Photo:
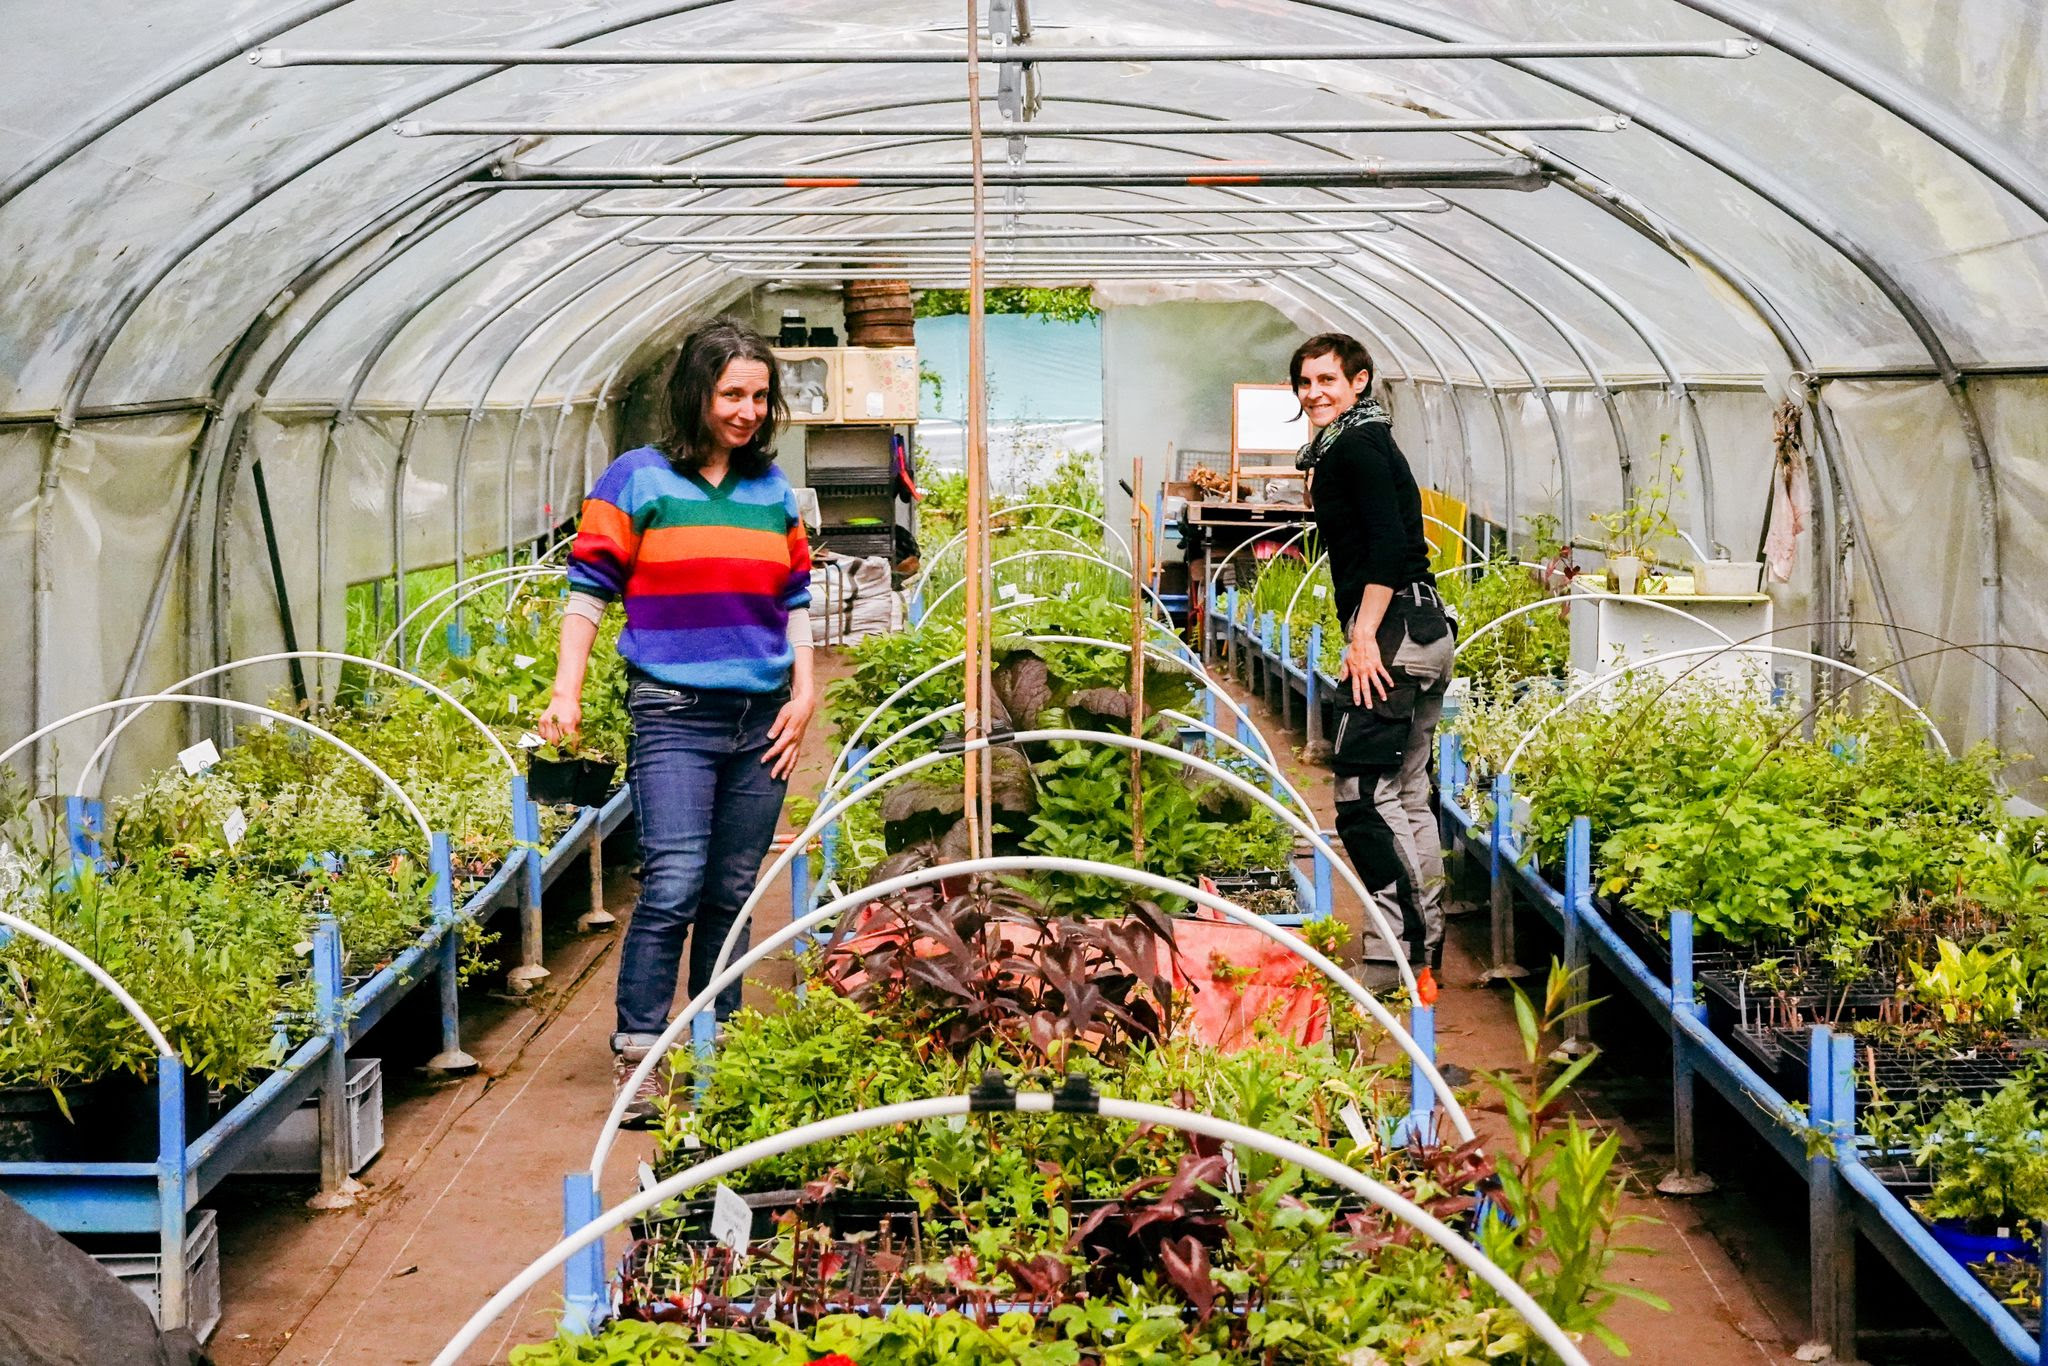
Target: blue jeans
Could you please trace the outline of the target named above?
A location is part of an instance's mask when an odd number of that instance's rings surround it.
[[[788,695],[680,688],[634,673],[627,698],[633,730],[628,767],[642,856],[641,889],[625,935],[617,984],[617,1049],[649,1046],[668,1024],[685,938],[690,941],[689,991],[692,998],[711,981],[720,948],[750,894],[779,822],[786,786],[762,760],[771,726]],[[737,981],[716,997],[715,1014],[721,1021],[738,1008],[742,991]],[[734,956],[745,950],[749,937],[743,932]]]

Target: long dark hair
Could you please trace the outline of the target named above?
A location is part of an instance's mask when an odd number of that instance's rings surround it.
[[[737,359],[764,363],[768,373],[768,401],[766,417],[749,444],[731,451],[731,468],[742,479],[764,475],[773,460],[777,428],[788,418],[779,369],[769,341],[739,320],[726,315],[700,327],[685,337],[668,378],[668,430],[660,446],[673,465],[691,470],[699,466],[711,444],[708,415],[717,384],[729,364]]]

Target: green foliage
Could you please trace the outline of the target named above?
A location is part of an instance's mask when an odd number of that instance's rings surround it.
[[[1605,535],[1608,558],[1633,555],[1642,559],[1646,570],[1657,563],[1659,543],[1678,538],[1678,528],[1671,512],[1682,475],[1683,450],[1674,453],[1670,434],[1661,435],[1657,455],[1648,463],[1647,478],[1638,481],[1631,497],[1617,511],[1592,513],[1589,520]]]
[[[1099,317],[1101,310],[1094,302],[1092,288],[1087,286],[1060,286],[1056,287],[1000,287],[987,289],[984,294],[984,307],[988,314],[1028,315],[1052,322],[1081,322]],[[914,304],[915,316],[920,318],[963,315],[969,311],[967,292],[963,290],[927,289],[919,292]]]
[[[1916,1161],[1931,1168],[1934,1179],[1932,1192],[1918,1206],[1927,1217],[2003,1223],[2016,1218],[2031,1221],[2037,1228],[2048,1219],[2048,1150],[2041,1135],[2048,1130],[2048,1108],[2042,1105],[2040,1075],[2022,1076],[1976,1104],[1960,1096],[1947,1102],[1935,1118],[1916,1155]]]
[[[1544,608],[1524,613],[1476,641],[1482,628],[1513,611],[1552,596],[1539,577],[1504,550],[1496,553],[1481,571],[1450,576],[1441,581],[1446,602],[1458,617],[1460,641],[1473,642],[1458,655],[1458,672],[1472,679],[1476,690],[1498,689],[1529,678],[1562,676],[1569,661],[1569,629],[1565,610]]]

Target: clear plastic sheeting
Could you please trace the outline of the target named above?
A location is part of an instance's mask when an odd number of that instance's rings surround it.
[[[1115,0],[1033,0],[1029,47],[1213,45],[1223,58],[1266,46],[1755,39],[1753,57],[1042,62],[1039,125],[1167,125],[990,145],[997,168],[1175,166],[1212,176],[1247,163],[1337,166],[1527,158],[1546,180],[1534,191],[1194,183],[996,190],[990,220],[1071,252],[1073,227],[1124,227],[1191,278],[1098,281],[1106,302],[1104,446],[1112,470],[1164,446],[1228,450],[1218,385],[1271,378],[1304,330],[1356,331],[1378,355],[1402,439],[1428,478],[1499,522],[1556,514],[1579,533],[1669,436],[1683,463],[1680,524],[1746,559],[1762,534],[1774,403],[1802,401],[1819,507],[1778,607],[1785,643],[1805,645],[1821,616],[1879,617],[1960,640],[2038,640],[2048,327],[2048,131],[2039,91],[2048,16],[2031,0],[1932,5],[1886,0]],[[278,607],[250,479],[263,462],[301,643],[337,644],[348,583],[500,549],[560,522],[611,449],[621,403],[693,317],[752,296],[764,276],[654,237],[791,235],[793,260],[833,267],[832,241],[965,224],[902,210],[965,202],[960,187],[836,183],[857,167],[958,175],[966,163],[964,88],[960,64],[251,65],[245,50],[605,48],[959,53],[965,14],[907,0],[581,0],[171,0],[148,9],[86,0],[10,12],[0,82],[0,466],[13,490],[0,531],[29,607],[6,626],[0,726],[15,735],[64,709],[278,643]],[[1949,728],[2043,753],[2048,727],[1972,662],[1945,655],[1908,668]],[[1174,124],[1582,118],[1625,115],[1620,130],[1184,132]],[[504,188],[522,170],[674,167],[675,183]],[[1218,280],[1229,260],[1287,246],[1311,255],[1249,282]],[[1880,627],[1850,626],[1837,641],[1866,665],[1900,648]],[[569,121],[707,127],[711,132],[544,135]],[[406,121],[514,123],[522,132],[400,137]],[[691,168],[764,167],[756,189],[688,184]],[[1129,212],[1008,217],[1009,205],[1113,204]],[[1387,214],[1367,233],[1358,208],[1437,199],[1444,212]],[[839,126],[831,137],[730,131],[747,123]],[[129,754],[185,724],[152,718]],[[787,211],[787,216],[706,217],[720,206]]]

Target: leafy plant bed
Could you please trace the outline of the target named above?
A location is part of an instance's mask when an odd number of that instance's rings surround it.
[[[1966,1264],[1972,1275],[2003,1304],[2012,1311],[2028,1337],[2039,1340],[2042,1322],[2042,1273],[2040,1261],[2005,1257],[1994,1257]]]

